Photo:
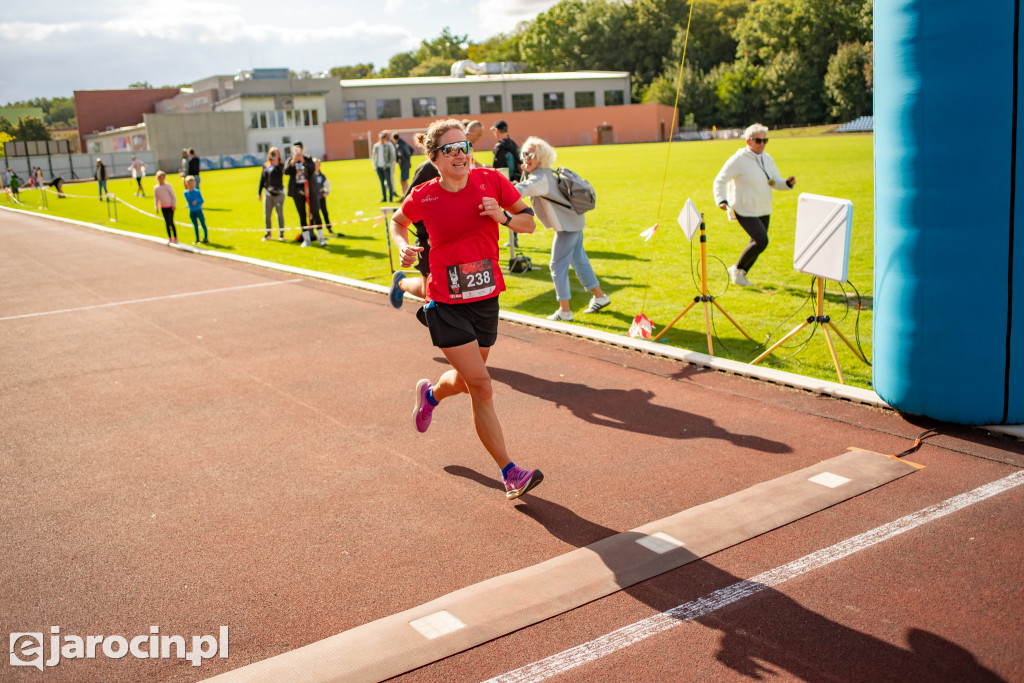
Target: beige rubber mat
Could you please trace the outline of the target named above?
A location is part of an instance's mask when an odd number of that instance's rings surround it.
[[[826,461],[597,542],[536,565],[469,586],[419,606],[361,626],[270,659],[217,676],[211,681],[380,681],[452,655],[559,614],[780,527],[912,473],[919,466],[887,456],[863,450],[852,450]]]

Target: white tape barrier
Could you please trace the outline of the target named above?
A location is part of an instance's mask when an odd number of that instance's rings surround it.
[[[308,226],[304,229],[325,228],[371,221],[379,222],[382,217],[371,217],[357,218],[350,220]],[[113,200],[143,215],[162,221],[162,216],[144,210],[118,197],[114,193],[109,193],[104,197],[109,200]],[[216,228],[208,225],[207,230],[219,232],[266,232],[265,227],[255,228]],[[84,199],[90,199],[97,198],[97,196],[90,196],[76,195],[63,192],[63,196],[67,198]],[[191,222],[175,221],[175,225],[186,228],[194,227]],[[301,225],[287,226],[283,229],[289,231],[303,229]],[[17,203],[22,206],[28,206],[11,195],[10,190],[6,190],[7,194]],[[56,192],[51,188],[45,187],[41,190],[48,192]]]

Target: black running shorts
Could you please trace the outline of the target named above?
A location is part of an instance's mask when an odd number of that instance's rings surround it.
[[[499,297],[495,296],[481,301],[453,304],[431,302],[423,308],[433,345],[439,348],[450,348],[477,341],[480,347],[491,347],[496,341],[499,316]]]

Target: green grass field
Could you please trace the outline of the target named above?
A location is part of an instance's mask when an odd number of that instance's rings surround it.
[[[656,334],[699,294],[699,243],[690,244],[675,220],[687,197],[706,215],[709,291],[755,341],[746,340],[718,310],[713,317],[715,356],[747,362],[814,313],[814,299],[810,297],[811,277],[795,271],[792,265],[797,198],[802,191],[852,200],[855,208],[848,280],[862,295],[859,319],[852,286],[827,283],[825,311],[842,332],[871,359],[873,248],[873,172],[871,135],[773,136],[768,148],[784,176],[797,175],[796,191],[776,193],[768,248],[749,275],[756,288],[729,286],[726,271],[748,242],[747,235],[712,204],[711,185],[715,174],[741,141],[716,141],[562,148],[558,161],[591,181],[598,193],[598,207],[587,215],[586,249],[613,306],[597,314],[575,316],[578,324],[625,335],[636,314],[643,312],[654,322]],[[357,221],[334,228],[347,236],[330,240],[327,248],[300,249],[294,242],[263,242],[262,204],[257,198],[259,168],[205,172],[201,178],[211,242],[210,248],[386,285],[391,281],[384,224],[363,219],[380,216],[379,184],[368,160],[327,162],[323,168],[333,187],[328,205],[332,221]],[[558,307],[547,267],[552,232],[539,227],[537,234],[520,236],[520,247],[540,266],[529,273],[507,276],[508,291],[502,297],[503,309],[544,317]],[[65,192],[86,198],[48,199],[49,213],[160,237],[165,235],[162,220],[119,206],[116,224],[108,221],[106,204],[97,200],[95,183],[66,185]],[[837,378],[822,330],[809,326],[760,364],[834,382]],[[660,340],[670,345],[707,353],[703,309],[698,304]],[[870,388],[871,372],[839,339],[834,340],[847,385]],[[144,180],[149,198],[135,198],[133,179],[110,180],[108,188],[127,203],[153,214],[152,175]],[[581,312],[590,298],[572,275],[574,312]],[[179,197],[178,222],[188,222],[187,210],[180,207],[182,187],[176,174],[169,177]],[[660,227],[655,238],[645,243],[639,234],[657,222]],[[285,208],[286,226],[298,224],[290,199]],[[31,209],[39,194],[25,189],[21,198]],[[193,240],[192,228],[178,227],[182,243]]]

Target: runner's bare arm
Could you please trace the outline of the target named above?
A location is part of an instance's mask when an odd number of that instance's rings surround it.
[[[413,265],[416,260],[416,254],[422,251],[422,247],[410,245],[408,241],[408,227],[410,222],[400,209],[392,215],[389,227],[389,230],[393,241],[400,254],[400,263],[403,268],[407,268]]]
[[[506,226],[518,233],[533,233],[536,228],[532,210],[525,211],[530,207],[521,199],[517,200],[507,211],[501,207],[497,200],[491,197],[485,197],[479,206],[481,215],[487,215],[501,225]]]

